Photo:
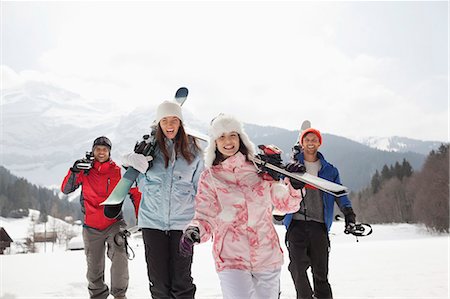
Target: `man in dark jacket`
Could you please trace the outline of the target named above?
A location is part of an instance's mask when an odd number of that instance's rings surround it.
[[[118,299],[124,299],[128,286],[129,275],[128,270],[128,259],[124,242],[118,242],[126,225],[120,214],[115,220],[104,217],[104,206],[98,205],[108,197],[121,178],[120,168],[110,159],[111,142],[106,136],[96,138],[91,149],[94,159],[91,164],[85,159],[76,160],[64,179],[61,188],[64,195],[75,191],[81,184],[82,188],[80,198],[81,206],[84,216],[83,237],[87,262],[87,275],[90,298],[106,299],[110,292],[104,281],[105,255],[105,249],[111,262],[111,294]],[[140,192],[135,188],[130,196],[137,205],[140,198]]]
[[[283,222],[287,228],[286,239],[290,260],[288,268],[291,274],[297,293],[297,298],[307,299],[318,298],[316,299],[332,298],[332,291],[328,279],[328,267],[330,243],[328,235],[333,219],[333,210],[335,200],[345,217],[346,226],[355,226],[355,216],[348,196],[336,197],[306,184],[306,194],[300,205],[300,209],[296,213],[286,215]],[[304,150],[295,155],[294,160],[304,164],[308,173],[326,179],[340,185],[339,171],[333,165],[327,162],[318,150],[322,142],[322,136],[318,130],[309,127],[301,134],[299,142]],[[311,266],[313,277],[313,289],[306,272]],[[294,171],[292,162],[285,167],[289,171]]]

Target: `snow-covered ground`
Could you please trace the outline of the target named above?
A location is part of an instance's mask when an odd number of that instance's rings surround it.
[[[34,252],[52,252],[64,250],[66,249],[70,238],[81,234],[82,229],[81,225],[70,224],[60,219],[49,216],[46,223],[40,223],[38,222],[40,211],[30,209],[28,217],[18,218],[8,218],[0,217],[0,227],[4,227],[6,231],[14,241],[9,248],[6,249],[6,254],[25,253],[31,250],[26,246],[27,238],[32,238],[33,234],[38,234],[49,237],[52,233],[56,233],[56,242],[39,243],[35,243]],[[80,221],[76,221],[76,223],[80,223]]]
[[[404,224],[388,225],[373,225],[374,233],[356,242],[355,237],[343,234],[343,222],[335,222],[331,233],[330,280],[335,298],[449,298],[449,235],[431,235],[421,226]],[[88,298],[85,275],[86,269],[84,251],[72,251],[56,250],[52,252],[30,254],[0,255],[0,299],[39,298]],[[211,298],[221,298],[220,284],[215,271],[211,253],[211,242],[196,246],[193,267],[193,275],[197,288],[196,298],[204,299]],[[129,262],[130,276],[128,298],[150,298],[142,240],[138,232],[130,242],[136,254],[135,259]],[[287,267],[288,262],[287,249],[283,247],[285,254],[285,264],[282,269],[281,282],[281,298],[295,298],[295,291]],[[285,227],[277,226],[281,241],[284,239]],[[106,269],[106,278],[109,282],[109,271]]]

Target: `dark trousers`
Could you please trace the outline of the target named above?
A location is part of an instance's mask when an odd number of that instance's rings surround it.
[[[306,299],[310,299],[314,297],[319,299],[332,298],[332,294],[331,287],[328,281],[329,240],[325,224],[313,221],[307,221],[293,220],[288,229],[286,236],[287,245],[289,253],[290,261],[288,268],[291,274],[297,293],[297,298]],[[313,278],[314,292],[311,286],[307,274],[307,269],[311,267]]]
[[[183,257],[179,252],[179,244],[182,234],[181,230],[162,231],[155,229],[147,229],[143,228],[142,232],[145,248],[145,252],[150,289],[151,294],[153,299],[182,298],[194,298],[196,287],[191,276],[191,271],[192,257]]]

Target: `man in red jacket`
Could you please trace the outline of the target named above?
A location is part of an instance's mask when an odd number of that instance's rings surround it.
[[[84,216],[83,237],[87,262],[87,275],[90,298],[101,299],[106,299],[110,292],[104,281],[105,252],[107,248],[107,255],[111,261],[111,294],[118,299],[124,299],[127,290],[129,277],[128,270],[128,259],[124,242],[116,242],[126,225],[121,215],[115,219],[109,219],[104,216],[104,206],[100,205],[110,194],[121,178],[120,168],[110,159],[111,141],[106,137],[102,136],[95,139],[92,148],[94,159],[90,169],[86,170],[86,159],[77,160],[64,179],[60,190],[65,194],[71,193],[81,185],[82,189],[80,197],[81,206]],[[135,187],[130,193],[135,205],[138,206],[140,198],[140,193]]]

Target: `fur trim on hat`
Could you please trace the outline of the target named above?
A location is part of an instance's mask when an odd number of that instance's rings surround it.
[[[302,146],[303,144],[303,140],[306,135],[306,134],[311,133],[315,134],[319,139],[320,146],[322,143],[322,137],[320,131],[316,129],[312,128],[307,128],[309,129],[304,130],[301,135],[299,142]]]
[[[208,145],[205,151],[205,167],[211,167],[216,157],[216,141],[222,134],[234,132],[238,133],[241,140],[248,150],[248,157],[249,159],[253,157],[255,152],[255,146],[250,140],[248,136],[245,132],[243,128],[242,123],[232,116],[223,114],[221,114],[211,121],[211,125],[209,131],[210,140]]]
[[[180,105],[174,101],[164,101],[157,107],[156,116],[156,123],[159,123],[162,118],[170,116],[174,116],[178,118],[182,121],[183,121],[182,110]]]

